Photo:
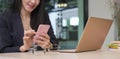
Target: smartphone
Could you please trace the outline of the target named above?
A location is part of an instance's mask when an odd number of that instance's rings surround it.
[[[37,34],[39,35],[43,33],[47,33],[50,27],[50,25],[44,24],[40,24],[36,33]]]

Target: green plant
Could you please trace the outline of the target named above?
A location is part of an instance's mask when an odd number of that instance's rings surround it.
[[[112,16],[115,22],[116,32],[115,32],[117,36],[116,40],[120,40],[119,36],[120,38],[120,0],[108,0],[109,2],[110,7],[112,11]]]

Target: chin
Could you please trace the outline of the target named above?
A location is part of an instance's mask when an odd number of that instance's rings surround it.
[[[31,12],[35,9],[28,8],[25,9],[29,12]]]
[[[29,10],[31,9],[27,10],[27,11],[31,13],[33,10]]]
[[[35,8],[35,7],[32,8],[28,7],[26,8],[25,8],[28,12],[32,12]]]

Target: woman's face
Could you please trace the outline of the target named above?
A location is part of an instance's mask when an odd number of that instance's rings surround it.
[[[22,0],[22,8],[28,12],[31,12],[39,5],[40,1],[41,0]]]

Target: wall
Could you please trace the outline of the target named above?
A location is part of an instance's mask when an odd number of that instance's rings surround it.
[[[93,16],[98,17],[110,19],[112,20],[112,11],[110,9],[108,2],[108,0],[89,0],[89,16]],[[114,23],[113,23],[111,28],[108,34],[104,43],[103,47],[106,47],[111,41],[115,40],[115,27]]]
[[[78,6],[78,12],[79,20],[79,24],[78,31],[79,29],[78,34],[78,41],[81,36],[83,31],[84,24],[83,26],[84,22],[84,15],[83,4],[84,6],[83,0],[77,0],[78,3],[79,1]]]
[[[70,17],[78,16],[78,8],[72,8],[74,9],[65,10],[61,13],[63,13],[63,18],[66,19],[70,19]]]
[[[56,20],[58,17],[58,12],[51,12],[50,14],[49,12],[49,16],[52,26],[52,27],[54,31],[55,36],[56,34]]]

